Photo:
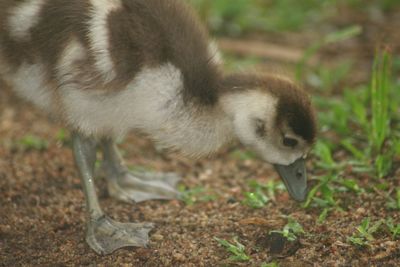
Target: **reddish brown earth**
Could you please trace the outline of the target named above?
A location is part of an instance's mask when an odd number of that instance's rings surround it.
[[[122,145],[127,163],[162,171],[174,171],[186,178],[182,182],[191,188],[201,185],[218,197],[214,200],[187,205],[178,201],[153,201],[137,204],[122,203],[108,197],[104,179],[97,179],[99,197],[106,212],[115,219],[126,222],[141,221],[155,222],[156,228],[152,233],[150,248],[130,248],[122,249],[109,256],[97,256],[87,245],[84,240],[85,223],[84,198],[69,146],[61,144],[56,137],[61,126],[51,122],[40,112],[11,95],[9,91],[1,89],[0,156],[0,266],[67,266],[96,264],[100,266],[212,266],[236,265],[228,260],[229,254],[216,243],[214,236],[230,240],[236,235],[245,246],[252,261],[235,264],[245,266],[258,266],[275,258],[283,266],[358,266],[362,265],[393,266],[400,264],[400,242],[391,240],[387,233],[382,232],[370,248],[361,249],[348,244],[345,238],[351,235],[364,217],[381,218],[392,217],[399,220],[399,213],[385,209],[385,198],[379,194],[357,195],[348,193],[341,196],[346,211],[330,214],[324,224],[316,224],[316,218],[319,214],[318,210],[306,210],[288,198],[287,192],[279,193],[276,200],[269,203],[264,208],[255,210],[242,204],[243,192],[248,190],[247,182],[252,179],[262,182],[277,178],[271,167],[257,160],[238,160],[230,152],[238,148],[233,145],[213,158],[198,161],[185,159],[177,155],[157,152],[149,141],[139,136],[129,136]],[[280,249],[280,241],[269,240],[268,231],[281,229],[286,223],[285,215],[290,215],[302,224],[306,233],[297,242],[284,244]],[[48,148],[42,151],[34,150],[26,151],[18,145],[18,141],[28,134],[34,135],[49,141]],[[393,184],[399,182],[392,179]]]

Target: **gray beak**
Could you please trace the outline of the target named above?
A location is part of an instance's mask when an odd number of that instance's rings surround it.
[[[278,164],[274,165],[275,168],[283,180],[290,195],[294,200],[301,202],[305,200],[307,195],[307,176],[305,164],[305,161],[302,157],[293,163],[287,166]]]

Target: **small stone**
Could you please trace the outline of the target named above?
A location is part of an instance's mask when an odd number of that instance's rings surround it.
[[[357,209],[356,212],[357,214],[361,214],[361,215],[365,213],[366,212],[365,208],[361,207]]]
[[[6,233],[4,234],[11,232],[11,226],[7,225],[0,225],[0,233]]]
[[[176,233],[178,232],[173,232],[171,235],[172,238],[176,239],[180,237],[180,234]]]
[[[180,261],[181,262],[185,261],[185,259],[186,259],[184,255],[180,253],[175,253],[174,252],[173,257],[176,261]]]

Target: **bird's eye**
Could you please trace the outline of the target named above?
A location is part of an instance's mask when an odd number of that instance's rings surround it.
[[[297,146],[298,144],[298,140],[297,140],[293,138],[285,137],[283,140],[283,145],[287,147],[293,148]]]

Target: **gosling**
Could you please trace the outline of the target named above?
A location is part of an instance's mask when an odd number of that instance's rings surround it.
[[[0,74],[18,95],[60,120],[71,130],[74,156],[81,178],[86,201],[88,219],[86,241],[93,250],[100,254],[109,254],[119,248],[127,246],[146,246],[152,223],[119,223],[107,217],[100,208],[94,186],[94,168],[97,147],[103,151],[103,165],[108,183],[109,194],[121,200],[138,202],[153,199],[168,199],[180,197],[174,186],[180,178],[172,173],[131,173],[124,165],[114,141],[131,131],[139,131],[145,133],[159,145],[195,157],[210,155],[231,141],[236,139],[257,152],[265,161],[275,165],[291,196],[298,201],[304,200],[307,192],[305,158],[316,136],[316,125],[314,112],[307,94],[288,78],[266,73],[224,73],[221,69],[221,59],[216,48],[191,8],[181,0],[28,0],[22,1],[0,0]]]

